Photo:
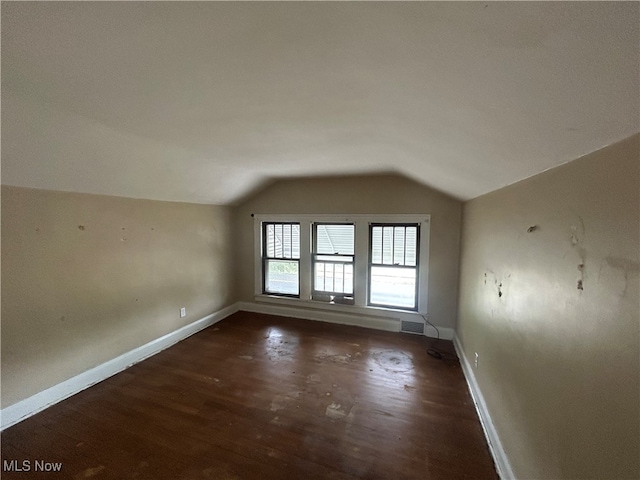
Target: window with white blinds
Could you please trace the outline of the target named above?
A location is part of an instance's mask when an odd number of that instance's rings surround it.
[[[353,304],[354,282],[355,230],[354,224],[335,224],[313,223],[313,251],[312,255],[313,269],[313,285],[312,300]]]
[[[368,304],[373,306],[394,307],[415,310],[418,305],[418,268],[419,226],[415,224],[370,224],[370,250]]]
[[[263,227],[263,292],[269,294],[299,296],[299,273],[300,251],[300,223],[274,223],[264,222]]]

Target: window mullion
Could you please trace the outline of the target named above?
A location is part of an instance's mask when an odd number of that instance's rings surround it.
[[[305,220],[300,222],[300,258],[299,262],[300,280],[300,298],[307,300],[311,299],[313,276],[312,245],[312,238],[311,231],[312,225],[310,221]]]
[[[364,307],[367,305],[368,264],[370,255],[369,250],[369,226],[368,222],[363,221],[359,222],[355,222],[355,251],[353,271],[354,281],[354,305]]]

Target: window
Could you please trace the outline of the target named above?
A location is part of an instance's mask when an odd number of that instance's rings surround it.
[[[262,256],[263,262],[263,293],[292,296],[298,297],[300,290],[300,279],[299,270],[300,256],[300,223],[274,223],[264,222],[263,227],[263,252]]]
[[[419,225],[415,224],[371,224],[370,225],[369,293],[368,305],[418,310],[418,265]]]
[[[429,214],[259,214],[254,217],[254,255],[255,301],[275,304],[306,307],[318,310],[331,310],[382,317],[391,309],[396,311],[395,318],[411,319],[416,315],[428,313],[428,295],[430,218]]]
[[[313,251],[312,255],[313,269],[313,283],[312,300],[349,304],[353,304],[354,282],[355,230],[354,224],[335,224],[313,223]]]

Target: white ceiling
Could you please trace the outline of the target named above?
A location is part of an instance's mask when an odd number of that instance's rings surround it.
[[[639,131],[640,4],[636,2],[416,3],[120,2],[6,2],[2,4],[2,180],[4,184],[154,199],[219,204],[234,203],[270,178],[396,171],[465,201],[594,151]]]

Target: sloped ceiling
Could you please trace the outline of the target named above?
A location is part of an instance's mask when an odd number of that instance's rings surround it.
[[[639,131],[639,4],[635,2],[418,3],[118,2],[11,2],[2,4],[2,184],[165,200],[221,204],[234,203],[270,178],[395,171],[460,199],[470,199],[584,155]]]

